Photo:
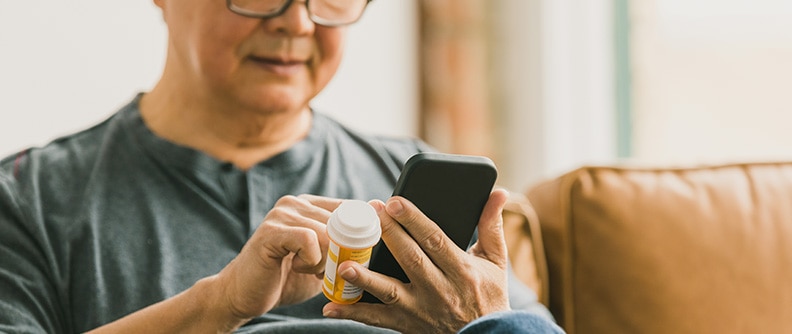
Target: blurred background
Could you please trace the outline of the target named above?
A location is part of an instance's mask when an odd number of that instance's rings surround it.
[[[419,136],[443,151],[491,156],[500,168],[500,184],[517,190],[585,164],[689,165],[792,158],[792,0],[373,0],[361,21],[351,27],[346,57],[336,78],[312,104],[316,110],[332,115],[352,128],[369,133],[402,136]],[[27,147],[44,145],[51,140],[101,122],[138,93],[152,88],[164,64],[166,32],[158,10],[151,1],[131,0],[28,0],[5,3],[0,13],[0,155],[7,156]]]

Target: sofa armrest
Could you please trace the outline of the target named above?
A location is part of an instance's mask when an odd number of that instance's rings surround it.
[[[537,215],[525,196],[518,193],[511,193],[503,211],[504,231],[512,270],[517,277],[521,281],[536,293],[539,302],[547,307],[549,303],[549,293],[547,267],[539,222]]]

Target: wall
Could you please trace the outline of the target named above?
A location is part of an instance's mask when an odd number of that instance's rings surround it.
[[[112,1],[96,0],[57,1],[53,0],[26,0],[5,3],[0,11],[0,156],[5,156],[17,150],[33,145],[41,145],[59,136],[79,130],[101,121],[139,92],[151,88],[158,78],[164,60],[166,37],[159,11],[151,1],[127,0]],[[416,86],[416,58],[415,1],[375,1],[369,7],[362,20],[350,28],[347,53],[338,75],[316,100],[314,106],[335,116],[352,127],[369,132],[399,135],[415,135],[417,126],[418,90]]]
[[[613,17],[613,0],[500,0],[495,3],[492,38],[495,46],[493,50],[494,104],[499,117],[500,156],[509,158],[500,162],[502,184],[516,190],[523,190],[535,183],[584,164],[611,163],[616,158],[615,87]]]
[[[792,2],[785,0],[655,0],[651,1],[634,1],[632,15],[634,118],[634,158],[640,162],[670,164],[707,164],[734,161],[792,158],[792,130],[792,97]]]

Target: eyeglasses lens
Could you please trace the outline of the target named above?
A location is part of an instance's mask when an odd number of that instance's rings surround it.
[[[307,5],[308,11],[313,21],[318,24],[327,25],[344,25],[353,23],[360,18],[369,0],[308,0]],[[289,5],[291,1],[287,0],[227,0],[228,7],[234,12],[245,16],[261,18],[270,18],[281,14],[286,10],[285,6]]]

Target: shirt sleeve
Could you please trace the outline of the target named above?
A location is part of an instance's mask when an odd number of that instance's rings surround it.
[[[20,198],[15,190],[16,180],[0,172],[0,333],[57,333],[64,332],[64,322],[58,306],[58,294],[52,279],[52,270],[44,250],[44,232],[34,227],[41,225],[31,222],[20,208]]]

